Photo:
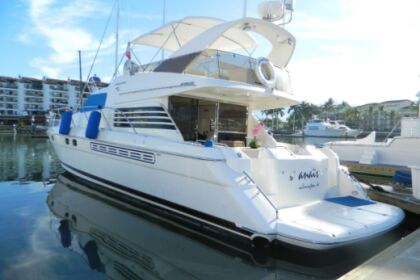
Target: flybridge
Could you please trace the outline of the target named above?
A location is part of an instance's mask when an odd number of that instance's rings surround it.
[[[153,47],[172,52],[171,58],[177,57],[210,49],[214,49],[226,52],[233,52],[242,51],[250,55],[254,52],[258,45],[251,33],[257,33],[266,38],[271,45],[271,53],[266,57],[274,64],[280,67],[285,67],[289,61],[293,53],[295,46],[295,40],[294,36],[281,27],[266,21],[253,18],[247,18],[226,22],[218,19],[203,17],[188,17],[181,20],[175,21],[151,32],[143,35],[135,39],[129,43],[130,50],[137,45],[144,45]]]

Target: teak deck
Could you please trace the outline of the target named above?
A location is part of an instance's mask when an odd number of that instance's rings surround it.
[[[420,200],[415,199],[412,194],[399,192],[394,192],[394,193],[378,191],[379,190],[368,189],[368,195],[371,199],[389,204],[394,205],[401,208],[406,211],[419,215],[420,215]]]

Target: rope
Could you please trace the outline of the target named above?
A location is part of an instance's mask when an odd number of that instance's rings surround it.
[[[105,28],[101,37],[101,39],[98,48],[96,52],[92,63],[90,69],[86,78],[86,82],[85,83],[82,91],[82,95],[80,97],[80,107],[82,106],[83,94],[85,90],[88,85],[88,80],[91,74],[96,61],[97,57],[102,45],[107,30],[113,13],[117,2],[119,0],[115,0],[113,5],[109,16],[106,23]]]

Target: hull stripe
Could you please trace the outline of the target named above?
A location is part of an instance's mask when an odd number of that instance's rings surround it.
[[[165,208],[170,208],[176,210],[176,212],[181,212],[187,215],[216,225],[227,229],[231,231],[235,232],[240,235],[250,237],[253,233],[252,231],[236,227],[234,223],[187,207],[180,205],[164,199],[159,198],[143,192],[121,185],[107,180],[85,172],[72,167],[62,162],[63,166],[68,170],[78,173],[86,177],[110,186],[114,188],[131,194],[137,197],[142,198],[157,204],[165,206]]]

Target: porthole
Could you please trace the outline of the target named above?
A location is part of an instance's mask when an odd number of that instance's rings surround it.
[[[69,138],[65,138],[65,142],[68,146],[69,142]]]
[[[74,139],[72,141],[73,146],[77,146],[77,141],[78,140]]]

